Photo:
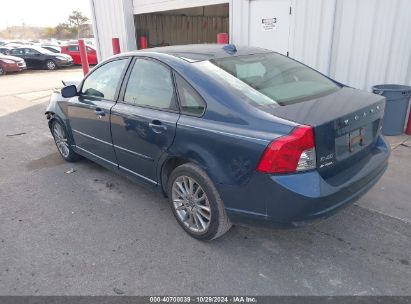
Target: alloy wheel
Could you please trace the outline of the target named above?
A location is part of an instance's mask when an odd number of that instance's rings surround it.
[[[70,152],[69,149],[67,136],[66,136],[65,132],[62,127],[59,123],[54,123],[53,130],[53,134],[55,142],[59,151],[64,158],[68,157]]]
[[[199,183],[192,178],[187,176],[179,176],[174,182],[172,186],[172,201],[177,217],[181,222],[186,227],[191,231],[197,233],[204,233],[208,228],[210,224],[212,215],[209,201],[207,196],[203,189],[199,184]]]
[[[54,70],[56,68],[56,64],[52,61],[51,60],[46,63],[48,64],[46,64],[48,69],[50,70]]]

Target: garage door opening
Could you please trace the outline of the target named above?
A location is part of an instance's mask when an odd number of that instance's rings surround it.
[[[136,31],[138,48],[141,48],[139,37],[143,36],[147,38],[147,46],[151,47],[203,43],[217,43],[217,33],[229,33],[229,3],[222,4],[189,8],[151,13],[135,15],[134,19]]]

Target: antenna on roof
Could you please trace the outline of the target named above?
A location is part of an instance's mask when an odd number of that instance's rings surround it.
[[[224,46],[223,49],[225,52],[231,55],[235,54],[237,51],[236,46],[233,44],[228,44]]]

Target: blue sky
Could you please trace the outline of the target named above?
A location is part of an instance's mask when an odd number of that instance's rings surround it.
[[[76,10],[83,12],[86,16],[90,18],[90,5],[89,0],[1,0],[0,30],[8,26],[16,25],[20,25],[24,22],[26,25],[35,26],[54,26],[61,22],[67,21],[66,20],[71,11]]]

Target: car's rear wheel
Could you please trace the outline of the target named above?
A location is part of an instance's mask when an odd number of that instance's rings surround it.
[[[4,69],[2,69],[4,68],[0,66],[0,75],[5,75],[6,73]]]
[[[51,70],[56,70],[57,68],[57,67],[56,63],[52,60],[48,60],[45,65],[46,67],[46,69]]]
[[[75,153],[71,146],[69,142],[69,137],[68,139],[67,133],[64,127],[59,121],[55,120],[53,120],[51,127],[53,137],[58,150],[61,155],[65,160],[69,162],[73,162],[77,161],[80,157],[77,153]]]
[[[185,231],[192,237],[203,240],[211,240],[217,238],[227,232],[230,228],[231,224],[226,214],[223,203],[213,183],[204,170],[193,164],[187,163],[178,167],[172,172],[168,182],[168,196],[172,210],[178,222]]]

